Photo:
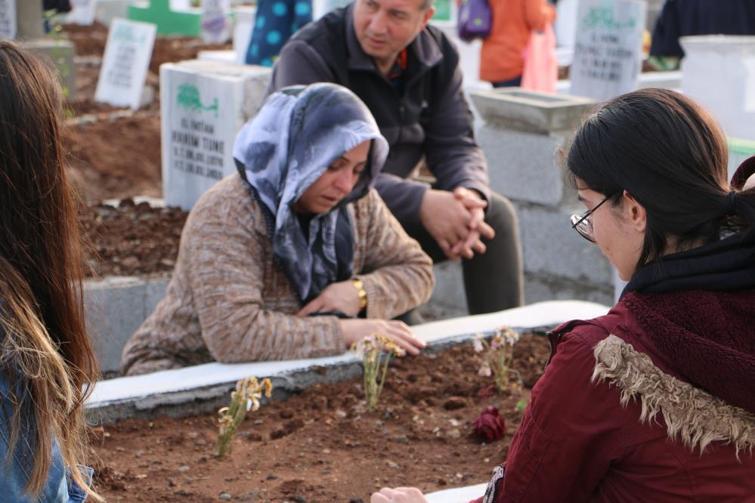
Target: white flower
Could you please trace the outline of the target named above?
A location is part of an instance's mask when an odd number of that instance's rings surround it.
[[[478,353],[484,351],[484,346],[481,338],[479,336],[474,339],[473,340],[473,347],[475,352]]]
[[[482,377],[489,377],[492,375],[492,371],[490,367],[486,361],[480,368],[478,372],[478,375]]]

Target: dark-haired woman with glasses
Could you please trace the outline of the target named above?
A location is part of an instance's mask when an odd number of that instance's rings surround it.
[[[553,352],[546,370],[532,391],[530,402],[510,447],[505,464],[496,469],[482,502],[614,502],[755,501],[755,204],[755,157],[742,164],[731,183],[727,182],[727,147],[723,134],[706,112],[684,95],[668,90],[644,89],[615,98],[589,117],[577,132],[566,162],[586,212],[571,219],[577,233],[596,244],[628,283],[620,299],[607,315],[591,320],[573,320],[550,332]],[[372,496],[373,503],[423,501],[415,489],[386,489]]]

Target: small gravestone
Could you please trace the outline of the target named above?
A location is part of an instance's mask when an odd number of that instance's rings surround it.
[[[686,55],[681,64],[682,80],[681,90],[688,96],[703,105],[716,118],[728,136],[755,141],[755,36],[711,35],[682,37],[680,41]]]
[[[16,17],[16,4],[15,0],[0,0],[0,39],[15,39],[17,30]]]
[[[72,11],[67,15],[66,22],[81,25],[92,25],[95,19],[95,0],[70,0]]]
[[[112,23],[109,33],[100,74],[95,95],[95,101],[108,103],[115,106],[128,106],[135,110],[140,107],[146,74],[153,48],[156,28],[153,24],[129,21],[124,19],[117,19]]]
[[[230,11],[230,0],[203,0],[202,4],[201,27],[201,36],[204,42],[209,43],[224,43],[229,40],[231,34]]]
[[[183,9],[172,9],[170,0],[150,0],[147,2],[139,2],[128,7],[128,16],[130,20],[137,21],[148,22],[157,25],[157,33],[161,35],[178,35],[195,37],[200,35],[201,19],[201,11],[198,9],[190,9],[187,7]]]
[[[646,7],[645,3],[637,0],[581,0],[577,17],[576,41],[574,49],[574,56],[570,71],[571,85],[570,94],[605,100],[636,89],[642,58],[642,34],[644,29]]]
[[[248,65],[239,65],[212,61],[195,60],[176,63],[161,64],[160,73],[162,135],[162,174],[164,198],[167,206],[179,206],[188,211],[201,195],[220,179],[236,170],[232,154],[232,149],[236,134],[246,121],[254,115],[263,101],[270,76],[270,69]]]

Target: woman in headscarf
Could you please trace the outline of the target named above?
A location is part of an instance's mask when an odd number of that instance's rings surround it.
[[[433,284],[431,261],[413,239],[409,238],[370,185],[386,160],[388,147],[367,107],[350,91],[334,84],[289,87],[269,97],[256,117],[244,126],[235,140],[234,155],[239,173],[225,178],[200,198],[190,214],[182,235],[177,264],[165,298],[125,345],[122,361],[123,373],[132,375],[213,361],[236,362],[316,357],[341,353],[354,343],[374,333],[381,333],[415,355],[423,345],[403,322],[391,320],[428,300]]]

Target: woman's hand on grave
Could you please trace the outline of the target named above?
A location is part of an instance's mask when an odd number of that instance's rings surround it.
[[[415,355],[419,354],[420,350],[425,347],[425,343],[414,336],[409,327],[401,321],[389,320],[363,319],[341,319],[340,322],[344,341],[347,347],[351,347],[356,343],[369,336],[375,334],[380,334],[386,337],[410,354]]]
[[[358,292],[351,280],[333,283],[324,289],[319,295],[304,306],[297,314],[299,316],[307,316],[313,313],[321,312],[325,313],[339,311],[351,317],[357,316],[360,310],[360,302]]]
[[[402,487],[397,488],[384,488],[377,492],[372,494],[370,501],[370,503],[426,503],[427,501],[420,490],[416,488]]]

